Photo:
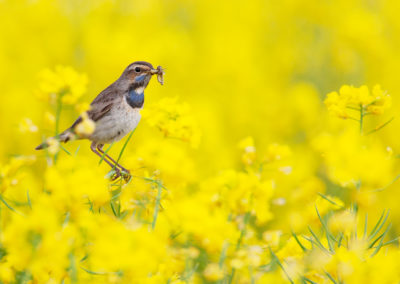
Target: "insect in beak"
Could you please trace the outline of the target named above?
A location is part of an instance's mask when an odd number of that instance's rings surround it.
[[[153,75],[157,74],[157,79],[160,84],[163,85],[164,81],[163,77],[164,73],[164,71],[162,67],[160,66],[158,66],[157,69],[151,69],[150,73]]]

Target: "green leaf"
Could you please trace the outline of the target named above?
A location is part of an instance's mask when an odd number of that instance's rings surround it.
[[[330,253],[331,252],[327,250],[320,241],[318,237],[316,235],[312,230],[311,227],[308,226],[308,229],[313,236],[316,242],[321,249],[325,251]]]
[[[161,181],[159,181],[157,185],[158,185],[157,189],[157,193],[155,207],[153,215],[152,228],[154,230],[156,223],[159,211],[161,198],[162,188]]]
[[[67,154],[71,156],[71,153],[64,147],[60,144],[59,143],[60,148]]]
[[[81,266],[80,268],[86,272],[93,275],[106,275],[109,273],[105,272],[98,272],[92,271]]]
[[[117,160],[116,161],[118,164],[124,152],[127,145],[136,129],[136,128],[133,130],[132,130],[124,144],[121,150]]]
[[[6,202],[4,198],[0,195],[0,201],[4,203],[4,205],[12,211],[17,213],[17,211]]]
[[[303,277],[304,282],[307,282],[313,284],[319,284],[305,277]]]
[[[369,239],[373,239],[379,232],[382,229],[386,222],[388,218],[390,211],[389,209],[386,213],[386,215],[383,220],[382,222],[382,219],[385,213],[385,210],[384,210],[380,218],[374,227],[370,234]]]
[[[340,247],[344,236],[343,233],[340,233],[339,239],[338,242],[338,247]]]
[[[223,246],[219,260],[219,267],[222,268],[227,255],[226,254],[227,250],[229,246],[229,243],[226,242]]]
[[[326,271],[324,271],[324,272],[329,279],[335,284],[337,284],[337,283],[330,273],[329,273]]]
[[[105,150],[101,157],[100,162],[99,160],[99,165],[100,165],[109,151],[112,147],[114,143],[111,143],[109,147]]]
[[[291,279],[289,275],[284,268],[282,264],[278,258],[274,253],[271,248],[269,248],[270,252],[270,253],[272,257],[278,264],[288,279],[290,283],[294,284],[293,280]]]
[[[338,204],[332,200],[328,198],[328,197],[321,193],[318,193],[318,195],[319,195],[324,199],[331,203],[332,204],[333,204],[341,208],[342,208],[344,207]]]
[[[27,201],[30,208],[32,209],[32,205],[31,200],[29,194],[29,190],[27,190]]]
[[[331,242],[331,237],[334,241],[334,239],[333,235],[329,232],[329,230],[327,226],[323,220],[318,210],[317,206],[315,206],[316,211],[321,224],[322,224],[323,228],[325,232],[329,248],[330,251],[333,252],[334,252],[333,246]]]
[[[118,217],[118,215],[114,207],[114,206],[113,202],[110,202],[110,205],[113,213],[115,217]]]
[[[383,245],[383,242],[384,238],[391,227],[391,224],[389,224],[386,229],[381,238],[380,237],[380,242],[378,246],[377,246],[375,250],[371,255],[371,257],[377,254]]]
[[[302,244],[295,233],[292,231],[292,235],[296,241],[303,251],[304,252],[308,251],[307,250]]]
[[[379,125],[365,134],[365,135],[369,135],[376,132],[380,130],[386,126],[394,120],[394,117],[391,118],[387,121],[384,123],[380,125]]]
[[[363,238],[366,238],[367,234],[368,220],[368,214],[367,212],[365,216],[364,231]]]

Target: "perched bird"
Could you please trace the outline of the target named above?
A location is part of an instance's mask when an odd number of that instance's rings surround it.
[[[100,93],[93,101],[90,105],[90,110],[87,111],[88,118],[95,122],[95,131],[89,135],[78,135],[75,130],[76,126],[84,120],[81,116],[67,129],[55,137],[61,142],[67,142],[72,139],[88,139],[92,141],[91,150],[106,161],[114,169],[116,173],[113,180],[121,176],[121,170],[129,174],[129,171],[118,163],[106,153],[104,153],[103,148],[104,144],[109,144],[119,140],[136,128],[141,118],[140,111],[143,107],[144,101],[144,91],[153,75],[157,74],[159,83],[163,84],[163,77],[164,71],[160,65],[155,69],[150,63],[143,61],[136,61],[128,66],[117,80]],[[45,142],[36,147],[36,150],[41,150],[50,146]]]

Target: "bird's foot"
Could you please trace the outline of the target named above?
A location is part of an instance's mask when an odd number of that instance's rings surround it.
[[[121,173],[120,169],[119,169],[115,167],[113,168],[107,173],[106,178],[110,178],[111,181],[114,181],[120,177],[121,177]]]
[[[121,177],[127,182],[129,182],[132,177],[132,176],[128,170],[123,170],[121,173]]]
[[[119,167],[122,179],[123,178],[127,183],[131,178],[132,176],[129,170],[125,168],[119,164],[116,165]]]
[[[120,168],[121,171],[122,169],[122,172],[126,172],[125,173],[130,175],[130,171],[124,167],[119,164],[116,165]]]
[[[129,171],[125,169],[121,170],[118,168],[116,167],[112,169],[107,175],[111,180],[111,181],[115,181],[119,178],[121,178],[125,180],[125,182],[128,182],[131,178],[132,176]]]

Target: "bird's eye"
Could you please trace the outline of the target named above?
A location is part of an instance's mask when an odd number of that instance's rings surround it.
[[[140,71],[141,73],[141,68],[139,67],[135,67],[135,72],[139,73]]]

